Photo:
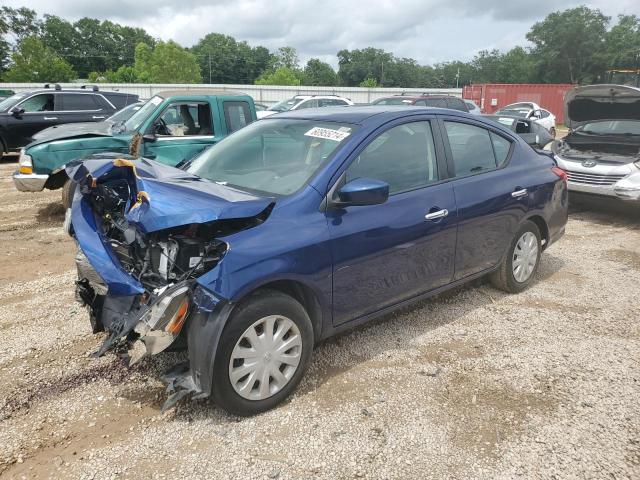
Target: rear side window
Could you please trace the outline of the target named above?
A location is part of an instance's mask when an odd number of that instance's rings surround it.
[[[433,99],[428,99],[424,100],[424,105],[429,107],[446,108],[447,108],[447,105],[444,99],[440,98],[437,98]]]
[[[252,122],[251,114],[249,106],[247,102],[224,102],[224,113],[229,133],[231,133],[238,130]]]
[[[398,193],[424,187],[439,180],[433,137],[429,121],[407,123],[394,127],[384,132],[374,139],[352,163],[346,171],[346,182],[359,178],[371,178],[383,181],[389,184],[390,194]]]
[[[507,160],[511,142],[481,127],[457,122],[445,121],[445,127],[451,150],[455,173],[456,177],[479,173],[495,169]]]
[[[97,103],[94,95],[88,94],[62,94],[62,111],[78,111],[99,110],[100,106]]]
[[[465,103],[461,100],[457,98],[447,98],[446,101],[448,108],[467,112],[469,110],[468,109]]]
[[[348,104],[345,101],[337,99],[320,99],[319,102],[319,107],[338,106],[344,106]]]

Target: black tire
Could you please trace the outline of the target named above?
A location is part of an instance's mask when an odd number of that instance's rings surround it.
[[[216,355],[213,372],[212,400],[219,406],[230,413],[241,416],[249,416],[269,410],[283,401],[297,386],[305,372],[311,359],[314,342],[313,328],[310,318],[302,305],[291,297],[278,291],[265,290],[251,295],[236,307],[222,333]],[[302,349],[300,361],[294,374],[282,389],[270,397],[262,400],[250,400],[243,397],[236,392],[231,383],[229,376],[229,364],[234,347],[246,330],[257,321],[265,317],[276,314],[281,315],[293,321],[299,330],[302,341]]]
[[[67,179],[64,184],[62,188],[62,203],[65,209],[70,208],[72,204],[73,198],[75,193],[76,183],[70,179]]]
[[[541,247],[541,237],[540,232],[536,224],[530,221],[525,221],[520,227],[514,236],[510,244],[509,248],[498,269],[490,275],[490,280],[494,287],[509,293],[517,293],[522,291],[528,287],[533,280],[537,271],[539,265],[542,248]],[[521,237],[528,232],[533,233],[537,240],[537,256],[533,270],[527,279],[521,282],[517,281],[513,272],[513,265],[514,253],[517,244]]]
[[[553,138],[554,140],[556,137],[556,133],[557,133],[555,128],[553,127],[552,127],[549,132]]]

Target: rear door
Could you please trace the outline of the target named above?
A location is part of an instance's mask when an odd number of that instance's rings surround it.
[[[153,141],[148,140],[143,143],[142,156],[173,166],[185,160],[189,160],[209,146],[213,144],[224,136],[217,133],[223,130],[220,124],[215,125],[210,103],[205,101],[181,100],[169,102],[155,119],[145,134],[156,136]]]
[[[458,211],[458,227],[455,264],[455,276],[456,280],[484,271],[498,264],[512,239],[515,232],[528,210],[528,169],[510,168],[510,158],[516,146],[513,140],[499,131],[480,123],[457,117],[442,116],[441,124],[449,166],[449,175],[455,178],[452,182]]]
[[[456,229],[456,211],[452,184],[441,180],[446,177],[446,163],[442,162],[443,156],[437,128],[427,116],[419,121],[406,122],[389,126],[373,137],[352,156],[345,172],[340,175],[337,185],[362,177],[382,180],[390,185],[390,196],[383,205],[353,206],[327,211],[331,250],[334,262],[333,291],[334,324],[340,324],[371,313],[451,282],[453,276]]]
[[[101,100],[95,94],[91,93],[62,92],[57,95],[59,101],[59,106],[57,115],[59,123],[97,122],[105,120],[108,115]]]

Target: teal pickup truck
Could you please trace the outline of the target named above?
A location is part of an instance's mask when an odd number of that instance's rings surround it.
[[[175,165],[194,156],[231,133],[256,120],[256,112],[253,99],[246,94],[217,90],[202,90],[196,91],[176,90],[160,92],[153,97],[125,122],[112,124],[108,122],[80,125],[75,129],[61,129],[61,135],[51,134],[26,146],[20,153],[18,170],[13,175],[14,184],[19,191],[40,191],[44,189],[62,189],[63,204],[68,207],[72,199],[73,189],[65,171],[66,164],[73,160],[79,159],[101,152],[114,152],[149,158],[170,165]]]

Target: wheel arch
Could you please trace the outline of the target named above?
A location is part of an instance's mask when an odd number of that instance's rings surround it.
[[[541,238],[543,242],[543,250],[546,248],[549,242],[549,229],[547,223],[542,216],[536,214],[528,217],[525,220],[533,222],[538,228],[540,232]]]
[[[273,290],[278,291],[291,297],[300,303],[308,314],[313,326],[314,337],[316,341],[320,338],[324,323],[324,314],[321,302],[313,288],[298,280],[290,279],[278,279],[261,284],[244,293],[240,298],[233,301],[236,305],[253,295],[259,295],[262,291]]]

